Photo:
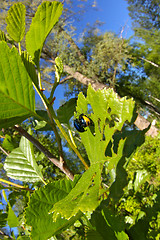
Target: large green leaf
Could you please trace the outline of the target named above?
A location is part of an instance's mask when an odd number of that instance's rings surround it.
[[[81,139],[84,145],[90,162],[90,166],[88,170],[82,175],[82,177],[72,191],[63,200],[55,204],[51,211],[53,214],[54,221],[59,214],[68,219],[76,214],[79,210],[83,212],[92,211],[98,206],[101,200],[101,196],[104,190],[101,187],[101,174],[103,167],[104,162],[107,162],[109,169],[115,168],[122,157],[125,139],[120,139],[115,151],[114,146],[114,141],[113,136],[118,129],[120,132],[123,126],[126,121],[130,122],[134,111],[134,103],[132,99],[127,100],[126,98],[119,99],[112,89],[106,89],[95,91],[90,85],[87,92],[87,96],[86,99],[82,93],[79,94],[77,105],[77,109],[78,116],[83,113],[89,116],[95,124],[92,128],[87,127],[85,132],[80,133]],[[107,150],[108,145],[111,145],[110,150],[109,156]]]
[[[75,176],[74,181],[69,180],[65,179],[51,183],[38,190],[33,193],[30,199],[30,201],[27,208],[26,209],[26,221],[27,225],[31,225],[32,227],[32,231],[31,235],[33,240],[43,240],[47,239],[52,236],[59,233],[67,228],[72,224],[74,223],[74,221],[80,216],[78,213],[78,216],[74,217],[69,221],[63,218],[59,215],[56,222],[53,222],[52,215],[48,213],[51,208],[53,204],[62,199],[68,194],[75,185],[77,182],[79,178],[79,176]]]
[[[39,61],[42,49],[43,46],[46,39],[46,38],[58,20],[62,12],[62,4],[59,2],[53,1],[55,2],[44,2],[39,6],[35,15],[33,19],[29,30],[26,35],[26,48],[33,60],[37,66],[39,65]]]
[[[6,170],[7,174],[8,177],[22,181],[26,182],[30,182],[43,181],[42,177],[43,178],[40,167],[37,164],[34,155],[33,149],[33,145],[24,137],[22,137],[20,141],[20,143],[19,147],[15,149],[9,154],[5,160],[4,169]]]
[[[25,15],[26,11],[25,6],[21,3],[15,3],[9,10],[6,18],[7,28],[7,30],[9,34],[14,41],[19,42],[23,39],[25,32]]]
[[[19,122],[24,120],[29,116],[34,115],[35,107],[35,95],[32,84],[31,80],[25,68],[21,58],[18,53],[16,48],[14,46],[11,50],[5,42],[0,42],[0,50],[1,54],[0,61],[0,100],[1,104],[0,113],[0,127],[7,127],[11,125],[14,125]]]

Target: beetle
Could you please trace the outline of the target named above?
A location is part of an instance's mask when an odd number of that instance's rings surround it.
[[[85,127],[87,127],[91,125],[92,124],[92,120],[90,118],[83,114],[81,114],[78,119],[75,119],[74,121],[74,125],[76,129],[80,132],[84,132],[85,131]]]

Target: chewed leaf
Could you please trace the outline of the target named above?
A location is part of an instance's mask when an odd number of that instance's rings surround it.
[[[113,137],[116,131],[121,131],[123,126],[126,121],[130,122],[134,111],[134,103],[132,99],[127,100],[126,98],[119,99],[112,89],[106,89],[95,91],[90,85],[87,92],[87,98],[81,92],[78,98],[76,111],[78,115],[83,114],[87,115],[93,122],[93,129],[86,127],[85,132],[81,133],[80,134],[82,142],[85,147],[90,163],[89,169],[84,173],[79,181],[72,191],[61,201],[57,202],[52,209],[54,222],[60,213],[65,218],[69,219],[80,211],[84,213],[88,211],[94,211],[99,204],[102,195],[105,190],[101,186],[101,175],[104,163],[108,161],[108,166],[111,168],[116,167],[116,166],[123,155],[123,151],[125,142],[125,139],[119,139],[119,142],[114,147],[114,139]]]

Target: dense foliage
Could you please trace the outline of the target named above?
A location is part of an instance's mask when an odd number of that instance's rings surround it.
[[[95,31],[88,30],[83,39],[83,47],[79,49],[64,30],[64,21],[60,17],[68,14],[65,8],[62,16],[63,5],[59,2],[54,1],[50,2],[44,0],[37,9],[31,23],[28,18],[31,9],[20,2],[11,5],[6,17],[7,33],[1,30],[0,37],[0,100],[1,104],[0,115],[2,160],[0,181],[2,205],[0,212],[0,233],[4,238],[15,239],[33,239],[37,240],[54,239],[103,239],[120,240],[134,239],[139,240],[154,239],[158,240],[160,236],[160,184],[159,171],[160,167],[159,154],[159,138],[152,139],[148,136],[145,142],[145,134],[148,129],[138,131],[133,124],[137,116],[136,112],[135,103],[132,98],[119,97],[114,90],[118,91],[120,95],[124,95],[123,83],[128,84],[126,94],[131,96],[132,87],[141,103],[145,96],[141,96],[132,81],[125,81],[133,66],[136,61],[131,61],[132,57],[138,50],[137,56],[142,52],[142,48],[134,48],[124,40],[110,33],[97,35]],[[56,91],[68,76],[70,80],[69,88],[78,92],[77,98],[72,98],[67,101],[56,110],[54,104]],[[49,65],[48,72],[44,71],[45,62],[41,61],[42,57],[45,61],[50,60],[54,66],[54,81],[48,93],[43,87],[47,75],[53,70]],[[83,125],[85,132],[78,132],[73,126],[73,119],[78,119],[81,114],[89,122]],[[36,111],[36,104],[35,91],[39,96],[43,107]],[[113,87],[108,89],[101,87],[97,90],[93,89],[97,82],[102,85]],[[75,83],[75,72],[81,80],[77,86]],[[84,88],[83,84],[86,79],[90,84]],[[49,47],[54,50],[52,54],[48,51]],[[146,80],[141,77],[136,81]],[[146,67],[142,69],[147,74]],[[26,18],[28,26],[26,30]],[[79,88],[85,92],[79,92]],[[107,65],[104,63],[107,58]],[[134,76],[130,79],[134,81]]]

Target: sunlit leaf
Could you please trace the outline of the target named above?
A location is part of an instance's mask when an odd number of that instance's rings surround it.
[[[55,204],[51,211],[53,214],[53,219],[56,220],[57,216],[60,214],[68,219],[73,216],[79,211],[85,212],[89,211],[93,211],[99,204],[101,200],[102,195],[105,190],[101,186],[101,175],[103,167],[104,162],[108,162],[109,169],[115,168],[122,157],[125,139],[120,139],[117,145],[117,149],[115,151],[113,136],[118,129],[120,132],[123,126],[126,121],[130,122],[134,111],[134,103],[132,99],[127,100],[126,98],[119,99],[112,89],[106,89],[95,91],[90,85],[87,92],[87,98],[81,92],[78,98],[76,111],[78,116],[82,113],[90,117],[95,126],[87,127],[85,132],[81,133],[80,134],[82,142],[84,145],[90,162],[90,166],[88,170],[84,173],[79,181],[72,191],[61,201]],[[108,145],[111,143],[110,151],[111,153],[109,156],[106,150]]]
[[[53,214],[48,214],[49,211],[53,205],[53,204],[67,196],[67,195],[76,184],[79,178],[79,176],[75,176],[75,178],[73,182],[71,180],[63,179],[63,180],[51,183],[38,190],[33,193],[30,199],[30,201],[27,208],[26,209],[26,218],[27,224],[32,226],[32,239],[35,240],[43,240],[47,239],[52,236],[59,233],[63,230],[63,231],[76,221],[79,216],[80,218],[80,215],[77,216],[70,219],[70,221],[67,220],[63,218],[59,215],[56,222],[53,222],[52,215]]]
[[[19,148],[14,149],[7,157],[5,160],[4,169],[6,170],[7,174],[8,177],[26,182],[31,182],[42,181],[43,178],[40,167],[37,164],[34,155],[33,149],[33,145],[24,137],[22,137],[20,143]]]
[[[33,60],[36,65],[39,66],[39,61],[43,45],[48,35],[58,20],[62,12],[62,4],[59,2],[54,1],[52,2],[46,1],[41,4],[38,8],[36,13],[32,20],[32,22],[29,30],[26,35],[26,48]]]
[[[6,127],[14,125],[32,115],[34,115],[35,107],[35,96],[31,80],[18,53],[16,48],[10,49],[5,42],[0,42],[0,50],[1,54],[0,61],[0,100],[1,104],[0,113],[0,127]]]
[[[24,5],[21,3],[16,3],[11,6],[9,10],[6,18],[7,26],[7,30],[10,36],[14,41],[19,42],[23,39],[25,32],[25,14],[26,12],[25,5]]]

